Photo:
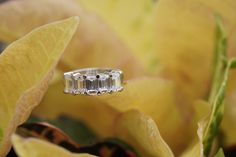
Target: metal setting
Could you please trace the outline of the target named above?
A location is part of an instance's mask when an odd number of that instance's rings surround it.
[[[69,72],[64,73],[64,78],[65,84],[64,93],[75,94],[98,95],[108,93],[119,92],[123,90],[123,85],[122,87],[123,81],[123,73],[121,70],[115,69],[85,68],[87,69],[81,69]]]

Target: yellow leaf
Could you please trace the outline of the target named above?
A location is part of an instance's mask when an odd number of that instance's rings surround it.
[[[185,151],[180,157],[203,157],[205,156],[200,155],[200,151],[201,151],[200,147],[200,143],[199,142],[193,145],[187,149]]]
[[[187,109],[186,112],[188,112],[188,106],[192,104],[194,100],[205,97],[207,95],[211,73],[211,60],[214,49],[214,31],[215,21],[212,12],[198,1],[184,0],[179,1],[171,0],[160,0],[158,3],[156,22],[156,50],[160,63],[163,67],[163,75],[173,80],[177,83],[178,92],[183,110]]]
[[[236,0],[227,0],[223,3],[218,0],[196,0],[198,1],[184,0],[179,1],[171,0],[159,0],[156,21],[157,26],[156,33],[156,46],[159,58],[160,58],[160,65],[163,65],[163,75],[170,78],[176,82],[179,90],[178,95],[180,100],[185,100],[179,103],[184,106],[182,107],[185,112],[188,112],[189,105],[197,99],[207,97],[209,89],[212,73],[212,63],[213,59],[212,55],[214,51],[215,41],[215,19],[214,14],[219,14],[223,19],[229,38],[227,39],[228,45],[227,51],[230,56],[236,56],[236,47],[235,43],[236,35]],[[235,93],[232,89],[236,89],[235,82],[235,78],[232,78],[229,87],[232,91],[227,93],[228,101],[229,104],[226,105],[225,115],[222,126],[225,132],[226,142],[228,144],[236,143],[235,133],[236,129],[233,124],[236,124],[235,117],[235,106],[234,108]]]
[[[182,108],[186,109],[196,99],[206,97],[209,87],[209,83],[211,79],[211,68],[212,56],[214,49],[213,49],[215,42],[214,38],[215,28],[215,19],[213,16],[215,12],[222,16],[227,28],[229,36],[229,52],[232,56],[236,48],[234,43],[235,39],[235,33],[236,3],[232,0],[228,0],[223,4],[219,1],[214,1],[210,0],[204,1],[201,0],[197,1],[191,1],[185,0],[178,2],[171,0],[160,1],[157,13],[157,45],[158,55],[160,58],[160,64],[163,64],[164,68],[163,74],[176,81],[179,89],[180,89],[178,93],[180,98],[185,101],[181,101]],[[232,124],[235,124],[234,118],[235,112],[233,105],[226,105],[226,113],[223,122],[223,129],[225,133],[227,144],[232,144],[236,142],[235,133],[235,129]],[[230,86],[232,89],[232,82]],[[202,84],[205,86],[198,86]]]
[[[102,17],[115,31],[118,35],[131,49],[139,58],[142,62],[144,64],[152,71],[156,70],[157,66],[157,59],[155,54],[154,45],[157,43],[154,39],[154,31],[155,27],[154,26],[155,10],[158,4],[150,0],[115,0],[117,1],[105,0],[96,1],[90,0],[77,0],[79,4],[83,5],[87,9],[94,12],[98,15]]]
[[[4,41],[9,42],[22,36],[34,28],[53,21],[76,15],[80,16],[81,20],[80,27],[66,50],[65,54],[59,64],[59,68],[63,71],[71,70],[80,67],[112,67],[121,68],[126,74],[126,78],[128,78],[142,75],[144,72],[142,66],[127,46],[106,23],[95,14],[80,7],[76,1],[70,0],[41,0],[39,1],[25,0],[19,1],[10,1],[0,5],[0,17],[1,21],[0,26],[0,38]]]
[[[3,136],[3,131],[0,127],[0,142],[2,140]]]
[[[165,156],[172,154],[168,147],[162,139],[159,134],[159,132],[154,121],[140,113],[135,111],[128,111],[129,109],[122,111],[123,113],[117,109],[112,108],[111,106],[106,104],[106,101],[99,99],[101,98],[96,97],[65,95],[67,94],[59,94],[63,90],[63,86],[60,79],[59,83],[54,81],[51,86],[55,89],[51,91],[49,90],[40,106],[39,106],[34,110],[34,114],[38,116],[44,117],[52,119],[61,114],[67,114],[77,118],[84,121],[88,125],[103,137],[116,137],[121,139],[128,143],[138,151],[143,156],[158,156],[158,154],[165,154]],[[172,131],[176,133],[176,129],[169,118],[165,122],[168,126],[170,130],[163,130],[163,134],[168,134]],[[155,145],[152,148],[146,146],[150,143]],[[157,106],[155,111],[162,110],[158,112],[164,111],[163,110]],[[56,99],[59,99],[57,104],[49,103],[55,101]],[[170,137],[177,139],[176,134],[172,133],[174,134]],[[162,88],[162,92],[169,93]],[[173,113],[169,112],[169,116]],[[174,122],[178,123],[178,119]],[[125,88],[125,91],[130,89]],[[57,93],[52,93],[57,90]],[[148,133],[153,132],[153,135]],[[138,86],[138,83],[134,84]],[[168,105],[167,103],[162,105]],[[174,142],[172,140],[172,146]],[[159,151],[160,148],[163,151]],[[176,145],[180,143],[175,143]],[[133,124],[130,126],[128,125]]]
[[[124,87],[124,92],[95,97],[91,97],[80,95],[75,96],[62,93],[63,89],[63,84],[61,79],[59,79],[52,84],[41,103],[34,111],[35,115],[51,119],[61,114],[67,114],[80,119],[84,121],[102,137],[110,137],[114,135],[114,122],[120,113],[133,109],[137,109],[152,117],[158,125],[162,135],[165,140],[177,154],[182,150],[189,141],[188,127],[191,120],[187,121],[183,121],[184,117],[180,115],[178,108],[175,103],[175,98],[174,87],[172,83],[162,79],[148,78],[141,79],[136,79],[128,81]]]
[[[173,83],[159,78],[144,78],[138,79],[128,81],[124,87],[124,91],[118,94],[106,95],[98,98],[101,99],[107,104],[119,111],[122,112],[132,109],[137,109],[147,115],[151,116],[158,125],[161,133],[164,139],[175,153],[178,154],[185,146],[189,141],[190,136],[188,135],[190,121],[185,121],[183,116],[179,110],[176,103],[175,94],[175,88]],[[173,138],[175,139],[173,142]],[[175,135],[178,134],[178,136]]]
[[[12,137],[12,141],[14,148],[14,149],[19,156],[22,157],[95,157],[95,156],[87,154],[80,154],[72,153],[58,146],[45,141],[34,138],[28,138],[24,139],[24,138],[19,136],[19,135],[14,134]]]
[[[143,157],[174,157],[174,156],[170,149],[163,139],[162,138],[156,125],[154,121],[149,117],[135,110],[130,110],[120,115],[117,119],[115,126],[115,136],[129,143],[136,148],[137,152]]]
[[[54,69],[65,48],[71,39],[78,25],[78,17],[74,17],[66,20],[46,25],[36,29],[24,37],[19,40],[14,42],[6,48],[4,52],[0,56],[0,70],[1,74],[0,81],[0,101],[1,99],[0,108],[0,127],[3,131],[3,138],[0,142],[0,156],[5,156],[10,147],[10,137],[18,125],[22,124],[28,117],[32,110],[40,101],[45,92],[46,91]]]
[[[210,114],[211,110],[211,106],[209,102],[202,100],[198,100],[194,102],[193,105],[194,114],[192,115],[194,118],[193,117],[194,121],[192,121],[192,125],[194,125],[194,135],[197,129],[197,123],[206,116]]]
[[[236,1],[232,0],[226,0],[223,5],[220,0],[195,0],[197,1],[185,0],[178,1],[172,0],[160,0],[158,3],[156,22],[156,42],[157,54],[160,60],[160,65],[163,65],[163,75],[170,78],[176,82],[179,90],[178,95],[183,101],[179,102],[183,105],[183,108],[187,108],[186,106],[190,105],[197,99],[207,97],[209,87],[212,74],[212,65],[215,42],[215,19],[214,14],[220,14],[225,22],[230,37],[229,40],[229,47],[230,53],[236,49],[235,42],[235,32],[236,5]]]
[[[190,142],[188,147],[182,152],[181,157],[204,157],[203,152],[203,147],[202,140],[204,129],[205,125],[206,127],[206,122],[204,121],[209,114],[210,114],[211,108],[210,104],[207,102],[202,100],[198,100],[193,103],[194,114],[193,115],[193,120],[191,123],[192,127],[193,125],[191,132],[192,130],[192,135],[194,135],[192,138],[192,142]],[[196,132],[197,129],[197,134]]]
[[[235,96],[228,99],[232,99],[226,104],[225,105],[225,111],[222,123],[222,128],[224,135],[224,141],[226,146],[231,146],[236,144],[236,138],[235,134],[236,130],[236,111],[235,100],[236,96],[235,95],[235,91],[234,93],[230,93],[233,94],[230,96],[234,95]]]
[[[192,145],[185,150],[180,156],[181,157],[205,157],[204,152],[203,141],[203,137],[204,131],[207,125],[208,118],[205,115],[204,119],[203,117],[199,123],[198,121],[197,137],[198,138],[194,139]],[[221,143],[216,139],[215,139],[212,144],[212,147],[210,152],[208,156],[211,157],[215,155],[219,147],[219,143]]]
[[[0,6],[0,17],[1,21],[0,28],[0,39],[3,41],[7,42],[11,42],[21,37],[32,30],[33,29],[44,24],[59,20],[64,19],[67,17],[78,15],[78,10],[77,12],[78,7],[75,5],[71,5],[74,3],[68,3],[65,5],[65,2],[60,0],[56,1],[56,3],[52,0],[42,0],[37,3],[36,1],[26,0],[22,0],[20,1],[14,1],[16,2],[11,1],[4,3],[3,2]],[[63,7],[61,6],[66,5],[63,8],[61,12],[57,11],[59,7]]]

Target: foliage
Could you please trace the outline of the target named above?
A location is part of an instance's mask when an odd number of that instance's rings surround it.
[[[103,0],[96,2],[89,0],[42,0],[38,1],[27,0],[7,1],[0,4],[0,41],[8,46],[0,55],[0,156],[5,156],[12,146],[18,155],[23,157],[34,156],[49,156],[53,154],[59,156],[78,156],[83,157],[95,155],[107,157],[122,152],[129,156],[152,157],[171,157],[175,156],[190,157],[203,157],[224,156],[223,149],[236,143],[235,132],[235,111],[234,107],[235,99],[235,72],[229,70],[236,67],[236,60],[231,56],[235,56],[236,48],[235,44],[236,36],[235,32],[236,0],[227,0],[223,3],[211,0],[198,0],[194,1],[186,0],[161,0],[157,1],[147,0],[119,0],[115,1]],[[123,92],[95,97],[67,95],[63,93],[63,72],[84,67],[115,67],[124,71],[126,81]],[[48,127],[40,136],[32,131],[28,132],[30,136],[18,133],[20,129],[29,123],[19,126],[31,117],[38,117],[42,121],[47,121],[55,126]],[[78,144],[79,149],[84,151],[70,152],[72,150],[60,145],[57,140],[68,135]],[[75,16],[79,16],[81,22],[77,30],[78,20]],[[51,136],[50,130],[54,130],[55,135]],[[54,127],[60,127],[65,133]],[[219,136],[219,132],[223,132],[224,136]],[[60,118],[61,114],[67,117]],[[222,139],[226,143],[221,143]]]

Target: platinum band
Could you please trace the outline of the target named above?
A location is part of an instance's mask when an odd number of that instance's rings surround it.
[[[65,84],[64,93],[75,94],[97,95],[108,93],[118,92],[123,90],[123,85],[122,87],[123,81],[123,72],[120,70],[116,69],[96,68],[88,68],[84,69],[81,69],[64,73],[64,78]]]

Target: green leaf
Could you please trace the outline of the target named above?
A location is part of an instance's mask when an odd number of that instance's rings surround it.
[[[209,118],[205,118],[201,121],[198,124],[198,131],[199,141],[196,143],[185,152],[182,155],[182,157],[187,157],[189,156],[194,157],[203,156],[203,154],[207,157],[212,148],[213,141],[215,137],[218,132],[220,124],[222,120],[224,112],[224,102],[226,86],[228,82],[228,78],[230,69],[234,67],[236,67],[236,60],[235,58],[231,59],[226,58],[226,53],[227,39],[225,34],[225,30],[223,26],[223,22],[219,16],[216,16],[217,26],[217,42],[215,54],[215,67],[213,79],[213,83],[209,100],[209,102],[212,108],[211,113]],[[218,152],[218,154],[223,154],[219,152]]]
[[[232,61],[231,68],[236,68],[236,58],[233,58]]]
[[[221,61],[223,60],[221,59],[225,59],[226,57],[227,41],[227,37],[225,29],[223,25],[222,19],[221,19],[219,15],[215,15],[217,27],[216,32],[216,48],[215,53],[213,65],[214,64],[213,68],[214,67],[215,67],[213,73],[213,80],[212,87],[209,98],[209,102],[212,104],[223,78],[223,76],[222,74],[225,67],[225,63]]]
[[[225,157],[224,153],[222,148],[220,148],[216,155],[213,157]]]
[[[227,85],[230,68],[234,65],[235,65],[235,59],[229,59],[231,60],[226,59],[226,51],[227,39],[225,34],[225,30],[222,23],[223,23],[220,17],[216,15],[217,26],[217,30],[218,34],[217,38],[216,57],[216,62],[215,71],[213,79],[213,84],[209,101],[212,107],[212,112],[211,110],[210,118],[204,131],[203,140],[204,153],[207,157],[211,149],[214,138],[216,135],[219,129],[220,124],[222,120],[224,112],[224,102],[226,86]]]

